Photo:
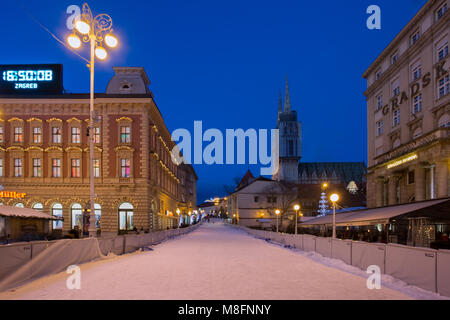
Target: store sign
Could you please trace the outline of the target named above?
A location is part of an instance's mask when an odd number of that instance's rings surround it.
[[[391,169],[390,168],[396,167],[405,163],[408,162],[412,161],[418,158],[417,154],[414,154],[399,160],[397,160],[387,165],[387,169]]]
[[[0,191],[0,198],[8,198],[23,199],[28,194],[24,193],[20,193],[15,191]]]
[[[40,65],[0,65],[0,94],[61,94],[63,89],[62,82],[62,64]]]

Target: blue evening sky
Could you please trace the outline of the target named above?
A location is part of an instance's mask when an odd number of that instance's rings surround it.
[[[97,0],[88,2],[95,14],[107,12],[112,18],[122,46],[111,52],[109,61],[96,63],[96,92],[104,92],[109,78],[113,75],[112,66],[144,66],[152,83],[150,87],[171,133],[176,128],[193,129],[193,120],[202,120],[204,129],[219,128],[224,132],[226,128],[273,128],[276,123],[278,91],[284,92],[285,77],[288,72],[292,104],[303,124],[303,161],[367,161],[366,148],[366,104],[364,95],[365,83],[361,76],[369,65],[423,5],[426,0],[353,0],[349,1],[251,0],[214,0],[114,1]],[[62,39],[70,32],[65,28],[66,9],[71,3],[82,6],[82,2],[54,0],[28,1],[10,0],[2,3],[0,64],[49,63],[64,63],[64,88],[70,92],[89,92],[89,73],[82,60],[70,52],[37,25],[18,4],[22,3],[33,16]],[[198,192],[199,202],[214,195],[223,195],[223,184],[232,184],[233,177],[244,174],[249,165],[194,165],[199,177]],[[366,25],[366,8],[373,3],[381,7],[382,30],[367,30]],[[249,166],[255,175],[259,174],[258,166]]]

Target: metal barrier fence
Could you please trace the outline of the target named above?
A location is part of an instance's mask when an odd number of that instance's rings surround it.
[[[450,297],[450,250],[436,250],[427,248],[413,247],[394,244],[370,243],[358,241],[335,239],[302,234],[294,235],[253,229],[236,225],[230,225],[241,229],[258,238],[269,240],[282,244],[288,245],[306,251],[313,251],[320,254],[325,257],[339,259],[347,264],[355,266],[365,271],[369,265],[375,265],[379,266],[382,273],[388,274],[409,284]]]
[[[60,272],[69,266],[75,264],[79,264],[91,261],[98,258],[105,258],[108,254],[112,253],[116,255],[120,255],[133,252],[143,247],[160,243],[168,239],[194,231],[202,224],[201,223],[184,228],[152,232],[148,233],[116,236],[112,237],[98,238],[74,239],[65,239],[50,241],[43,241],[15,243],[7,245],[0,245],[0,291],[2,291],[19,286],[43,276]]]

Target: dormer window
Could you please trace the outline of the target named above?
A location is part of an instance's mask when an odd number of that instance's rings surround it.
[[[447,10],[447,3],[444,3],[436,12],[436,21],[440,19],[445,13]]]
[[[122,81],[124,82],[121,82],[119,90],[120,90],[120,93],[131,93],[133,85],[131,82],[127,81]]]
[[[395,52],[391,57],[391,64],[393,64],[398,61],[399,56],[398,52]]]
[[[410,44],[411,46],[415,44],[419,39],[420,38],[420,34],[418,30],[414,33],[413,33],[410,39]]]

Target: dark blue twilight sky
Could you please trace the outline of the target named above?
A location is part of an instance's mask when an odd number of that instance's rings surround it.
[[[276,123],[278,91],[283,90],[287,72],[289,76],[292,104],[303,124],[303,161],[366,161],[366,106],[363,94],[365,83],[361,76],[370,63],[424,4],[426,0],[354,0],[350,1],[250,0],[172,0],[156,1],[152,0],[118,1],[95,0],[88,2],[94,13],[110,13],[122,46],[110,54],[110,59],[96,65],[96,92],[103,92],[112,73],[112,66],[144,66],[152,83],[150,87],[171,133],[176,128],[193,129],[193,120],[203,120],[203,128],[273,128]],[[64,88],[70,92],[89,92],[89,73],[82,60],[70,52],[39,27],[19,5],[19,0],[2,1],[0,64],[39,63],[64,63]],[[198,193],[199,201],[216,194],[223,194],[223,184],[232,184],[233,177],[244,174],[249,165],[195,165],[199,178]],[[60,37],[64,38],[69,31],[65,28],[66,9],[70,4],[82,5],[74,1],[30,1],[20,1],[34,17]],[[367,30],[366,25],[366,8],[373,3],[381,7],[382,30]],[[251,166],[255,174],[259,174],[258,168]]]

